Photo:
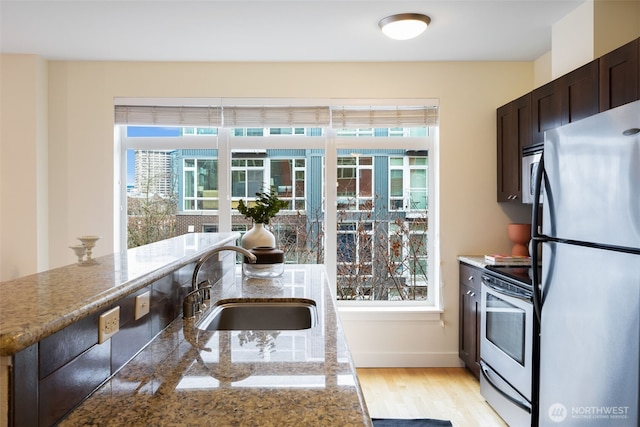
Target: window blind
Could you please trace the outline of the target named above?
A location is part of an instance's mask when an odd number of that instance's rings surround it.
[[[332,127],[338,129],[353,128],[386,127],[409,127],[436,126],[438,123],[438,108],[434,106],[373,106],[369,107],[357,106],[345,106],[341,107],[332,107],[331,115],[332,121]]]
[[[142,125],[183,126],[220,127],[222,124],[221,107],[217,106],[121,106],[115,105],[115,124]]]
[[[266,127],[328,127],[330,124],[330,111],[328,106],[303,106],[259,106],[255,107],[233,106],[225,106],[223,109],[223,122],[225,127]]]
[[[332,127],[337,129],[387,127],[411,127],[434,126],[438,125],[438,107],[434,106],[300,106],[131,106],[115,105],[115,123],[131,125],[188,126],[243,128],[254,127],[266,128],[271,127]]]

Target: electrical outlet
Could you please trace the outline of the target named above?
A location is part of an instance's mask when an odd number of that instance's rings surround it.
[[[149,313],[150,309],[150,290],[144,293],[135,297],[135,302],[134,319],[137,320]]]
[[[119,329],[120,307],[118,306],[100,315],[99,320],[99,326],[98,343],[101,344],[110,338],[117,333]]]

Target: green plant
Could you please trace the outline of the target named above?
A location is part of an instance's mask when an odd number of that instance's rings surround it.
[[[250,206],[245,204],[243,200],[239,200],[238,209],[239,213],[250,219],[256,223],[269,224],[271,218],[272,218],[282,209],[288,206],[288,202],[279,199],[273,191],[256,192],[256,201]]]

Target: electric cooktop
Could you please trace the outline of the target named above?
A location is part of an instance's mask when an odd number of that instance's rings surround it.
[[[531,267],[525,266],[521,267],[517,266],[495,266],[491,265],[485,267],[491,274],[505,280],[513,282],[527,289],[533,289]],[[540,275],[541,271],[539,267],[538,271]]]

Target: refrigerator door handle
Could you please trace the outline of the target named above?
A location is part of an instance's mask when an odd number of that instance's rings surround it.
[[[531,246],[532,266],[533,302],[534,310],[538,323],[540,323],[541,317],[542,299],[540,285],[540,278],[538,272],[538,245],[547,237],[540,233],[539,211],[540,209],[540,196],[544,171],[544,152],[539,161],[535,176],[533,205],[532,210],[532,241]]]

